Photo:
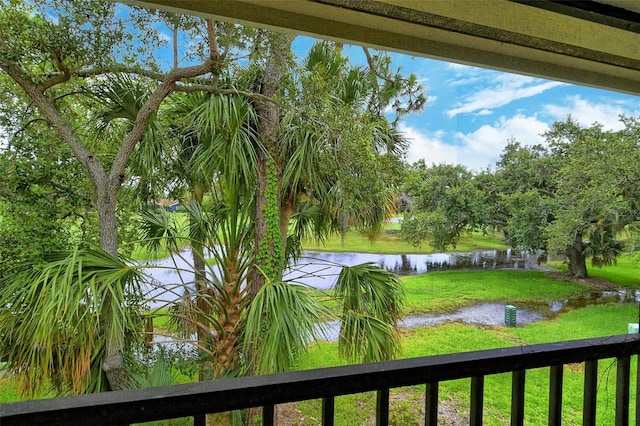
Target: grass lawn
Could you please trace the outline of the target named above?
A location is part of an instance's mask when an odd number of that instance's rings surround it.
[[[403,358],[407,358],[585,338],[623,334],[627,332],[627,322],[638,322],[638,304],[632,303],[621,305],[592,306],[565,313],[552,320],[528,324],[518,328],[485,326],[472,326],[457,322],[403,331]],[[403,278],[406,288],[409,313],[448,309],[483,301],[512,300],[538,302],[554,300],[585,290],[585,286],[553,279],[540,272],[506,271],[461,272],[453,271]],[[511,377],[510,373],[485,377],[484,424],[489,425],[509,425]],[[526,381],[525,424],[530,425],[545,425],[547,421],[549,376],[548,368],[527,371]],[[391,390],[391,425],[419,424],[424,406],[424,386]],[[583,364],[564,366],[563,425],[578,425],[582,423]],[[336,425],[370,424],[375,408],[375,393],[344,396],[336,398]],[[597,424],[613,424],[615,412],[615,360],[601,360],[599,366],[599,378]],[[470,378],[440,383],[440,403],[452,408],[463,418],[468,415]],[[315,368],[345,364],[339,357],[336,343],[321,343],[314,346],[300,364],[299,369]],[[306,418],[319,418],[320,401],[306,401],[297,404]],[[634,266],[624,264],[616,276],[631,276]],[[632,388],[632,400],[636,397]],[[631,380],[635,382],[635,371]]]
[[[308,250],[334,252],[348,252],[394,254],[412,254],[431,253],[435,252],[428,242],[423,243],[421,247],[416,247],[406,242],[397,233],[381,233],[375,241],[371,241],[367,236],[356,231],[349,231],[343,239],[341,235],[333,235],[324,242],[319,244],[313,240],[302,240],[303,249]],[[501,234],[497,233],[491,234],[483,234],[479,232],[464,234],[453,251],[462,252],[485,249],[500,249],[507,248],[501,238]]]
[[[590,277],[599,278],[615,283],[621,286],[640,287],[640,264],[638,254],[631,254],[625,253],[617,258],[616,265],[605,266],[601,267],[592,267],[589,260],[587,260],[587,269]],[[551,265],[561,271],[568,271],[567,264],[555,263]]]
[[[570,295],[584,291],[587,288],[583,285],[557,280],[540,271],[491,270],[478,272],[458,271],[435,272],[421,275],[402,277],[406,295],[406,314],[412,314],[439,311],[445,311],[482,302],[507,302],[528,305],[565,298]]]

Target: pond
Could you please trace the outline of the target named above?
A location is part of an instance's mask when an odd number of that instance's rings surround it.
[[[335,253],[306,251],[298,263],[291,268],[284,278],[320,289],[328,289],[332,287],[342,265],[352,266],[361,263],[372,262],[395,272],[399,275],[408,275],[447,270],[468,270],[507,269],[542,270],[546,268],[538,264],[538,254],[507,249],[452,253],[393,255],[362,253]],[[555,301],[535,307],[517,307],[516,323],[518,326],[552,317],[564,310],[573,309],[595,304],[634,302],[640,302],[640,290],[622,289],[616,291],[599,291],[587,292],[562,300]],[[190,253],[186,249],[175,260],[165,259],[153,262],[155,266],[145,270],[152,277],[153,283],[149,287],[149,293],[159,300],[151,305],[157,307],[168,301],[175,301],[184,294],[184,286],[180,283],[193,281],[193,273],[190,267]],[[482,303],[449,312],[405,317],[400,325],[407,328],[430,326],[453,321],[484,325],[504,325],[504,317],[505,303]],[[337,338],[337,322],[329,325],[327,332],[329,341]]]
[[[400,254],[340,253],[305,251],[298,264],[293,266],[285,278],[293,280],[320,289],[330,289],[342,265],[351,266],[367,262],[372,262],[389,270],[401,276],[448,270],[531,269],[545,269],[537,264],[540,253],[521,252],[511,249],[502,250],[483,250],[468,252],[461,252],[422,254]]]
[[[437,271],[473,269],[481,270],[492,269],[542,269],[537,262],[539,254],[523,252],[510,249],[503,250],[483,250],[479,251],[425,254],[404,254],[340,253],[305,251],[299,262],[291,266],[284,278],[319,289],[331,289],[342,265],[351,266],[367,262],[374,263],[400,275],[411,275]],[[173,258],[167,258],[148,263],[151,267],[144,270],[150,278],[149,295],[174,300],[180,297],[184,291],[183,283],[193,282],[194,276],[191,265],[191,255],[189,250],[185,249]],[[168,293],[160,296],[164,292]]]

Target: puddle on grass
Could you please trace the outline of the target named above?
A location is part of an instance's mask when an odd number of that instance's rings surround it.
[[[519,327],[529,323],[547,320],[554,317],[563,312],[588,306],[595,305],[634,303],[640,303],[640,289],[622,289],[614,291],[591,291],[572,296],[564,300],[542,303],[538,306],[516,306],[516,326]],[[413,328],[434,326],[457,321],[472,325],[505,326],[505,307],[508,303],[480,303],[474,305],[443,313],[411,315],[403,318],[399,324],[401,328],[409,329]],[[330,342],[337,341],[339,333],[339,323],[335,321],[328,324],[325,330],[326,340]]]
[[[482,303],[458,309],[447,313],[443,313],[412,315],[405,317],[399,323],[400,328],[409,329],[413,328],[433,326],[456,321],[474,325],[491,325],[496,326],[505,325],[505,303]],[[528,308],[517,308],[516,319],[516,325],[520,326],[524,324],[543,320],[547,319],[550,314],[550,309],[547,315]],[[325,329],[325,336],[327,341],[333,342],[338,340],[339,332],[339,322],[333,321],[328,324]]]
[[[505,304],[499,303],[483,303],[459,309],[449,313],[416,315],[404,317],[400,325],[406,328],[410,328],[431,326],[453,321],[460,321],[468,324],[483,325],[505,325]],[[516,326],[543,320],[547,318],[542,314],[526,308],[517,308],[516,317]]]

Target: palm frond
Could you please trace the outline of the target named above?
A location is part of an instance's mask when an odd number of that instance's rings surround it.
[[[402,285],[393,273],[372,263],[366,263],[358,265],[343,267],[334,287],[336,295],[342,302],[343,314],[339,342],[339,350],[342,356],[354,360],[376,361],[396,357],[399,351],[399,336],[396,329],[404,301],[404,291]]]
[[[24,265],[26,271],[13,277],[4,278],[0,284],[0,353],[7,353],[9,368],[17,374],[23,390],[28,393],[40,389],[47,380],[52,380],[60,393],[72,392],[76,394],[100,390],[102,384],[102,361],[107,342],[122,336],[134,337],[140,334],[140,322],[137,310],[137,304],[142,276],[137,266],[131,266],[99,249],[78,249],[68,253],[59,253],[37,271],[29,270],[30,265]]]
[[[260,373],[271,373],[287,371],[295,364],[310,342],[320,337],[322,333],[321,326],[329,313],[312,294],[309,288],[301,285],[278,281],[268,283],[261,288],[248,309],[244,342],[245,347],[255,347],[257,351],[255,359],[251,360],[255,365],[256,371]]]
[[[255,131],[256,115],[252,105],[245,99],[239,96],[232,96],[212,95],[206,101],[194,108],[190,115],[197,130],[200,143],[194,156],[196,160],[195,167],[204,170],[209,170],[220,173],[228,180],[241,179],[246,185],[252,181],[257,161],[257,153],[258,139]]]
[[[340,356],[353,362],[374,362],[392,359],[399,355],[400,351],[400,337],[397,330],[394,326],[379,319],[362,313],[349,310],[344,313],[341,319],[341,326],[338,343]]]
[[[163,249],[167,249],[171,252],[178,252],[181,242],[181,236],[184,235],[172,215],[162,209],[156,209],[152,210],[146,210],[141,213],[140,226],[141,239],[142,244],[150,250],[152,254],[156,254]]]

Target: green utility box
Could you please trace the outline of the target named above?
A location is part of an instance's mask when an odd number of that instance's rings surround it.
[[[505,308],[505,325],[515,327],[516,325],[517,310],[515,306],[511,305],[506,305]]]

